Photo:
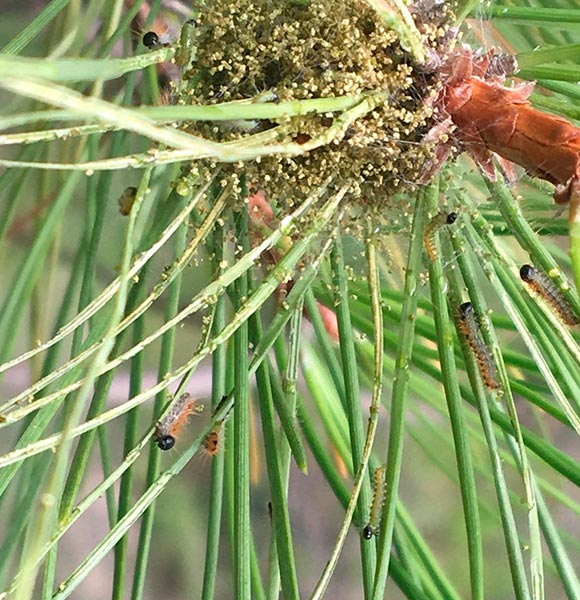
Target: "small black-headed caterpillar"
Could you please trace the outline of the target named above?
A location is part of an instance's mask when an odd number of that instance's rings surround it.
[[[375,536],[379,534],[380,521],[382,508],[384,501],[384,489],[386,470],[386,465],[381,465],[375,469],[374,473],[373,496],[370,509],[369,523],[363,528],[363,535],[364,539],[369,540],[375,535]]]
[[[480,374],[485,385],[490,389],[498,389],[500,385],[497,379],[497,368],[492,355],[485,343],[482,337],[473,306],[470,302],[465,302],[459,308],[459,329],[465,337],[471,349],[475,356]]]
[[[158,422],[155,428],[154,438],[160,450],[168,450],[174,447],[176,439],[184,425],[189,421],[189,417],[192,413],[201,411],[203,407],[198,407],[196,400],[191,397],[189,393],[183,393],[173,405],[165,417]]]
[[[449,213],[441,212],[431,219],[426,228],[424,235],[424,245],[431,263],[437,259],[437,250],[435,242],[435,236],[436,232],[441,226],[453,224],[457,219],[457,212],[452,212]]]
[[[125,216],[129,215],[136,198],[137,188],[132,186],[126,188],[120,197],[118,201],[119,207],[119,211],[121,215]]]
[[[520,277],[525,283],[549,305],[558,316],[562,322],[569,326],[574,326],[580,323],[580,320],[570,305],[556,285],[546,274],[539,271],[527,263],[520,268]]]

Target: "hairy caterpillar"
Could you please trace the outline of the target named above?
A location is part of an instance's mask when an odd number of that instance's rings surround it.
[[[219,451],[220,442],[220,438],[223,421],[218,421],[208,433],[204,439],[203,446],[205,451],[208,456],[215,456]]]
[[[489,389],[498,389],[500,385],[497,379],[497,368],[492,355],[481,336],[479,325],[477,321],[473,305],[469,302],[465,302],[459,308],[459,327],[466,339],[477,360],[478,368],[484,383]]]
[[[192,398],[189,393],[183,393],[173,405],[165,417],[158,422],[155,428],[154,438],[160,450],[168,450],[174,447],[176,439],[184,425],[189,421],[189,417],[193,412],[198,411],[196,404],[196,400]]]
[[[556,285],[546,274],[539,271],[527,263],[520,268],[520,276],[523,281],[550,306],[559,317],[566,325],[571,326],[577,325],[580,321],[570,305]]]
[[[435,242],[435,233],[441,226],[453,224],[456,220],[458,216],[456,212],[447,213],[441,212],[431,219],[426,228],[424,235],[424,245],[431,263],[438,258]]]
[[[369,523],[363,528],[363,535],[364,539],[369,540],[375,535],[378,535],[379,531],[381,512],[384,500],[384,489],[386,470],[386,465],[381,465],[375,469],[374,473],[373,496],[370,509]]]

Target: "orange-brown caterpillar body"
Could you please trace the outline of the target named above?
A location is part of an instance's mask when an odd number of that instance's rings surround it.
[[[218,421],[214,426],[208,433],[205,438],[203,444],[206,454],[213,457],[219,452],[220,444],[220,438],[222,426],[223,421]]]
[[[369,522],[363,530],[363,538],[369,540],[374,536],[378,535],[379,531],[381,512],[384,501],[384,488],[386,472],[386,465],[381,465],[375,469],[374,474],[373,496],[371,504]]]
[[[479,325],[477,321],[473,306],[469,301],[461,305],[459,309],[459,327],[475,356],[482,379],[485,385],[490,389],[497,389],[501,386],[497,379],[497,368],[492,355],[481,336]]]
[[[569,326],[574,326],[580,323],[580,320],[570,305],[556,285],[546,274],[539,271],[527,263],[520,268],[520,276],[523,281],[549,305],[563,322]]]
[[[183,426],[189,421],[189,417],[196,409],[196,400],[192,398],[189,393],[183,393],[173,405],[165,417],[158,422],[155,429],[154,438],[160,450],[167,450],[172,449]]]
[[[426,228],[424,235],[424,245],[431,263],[436,260],[438,256],[435,240],[435,235],[440,226],[454,224],[458,216],[456,212],[447,213],[441,212],[431,219]]]

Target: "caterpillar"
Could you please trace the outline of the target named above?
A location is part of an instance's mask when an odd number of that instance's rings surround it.
[[[183,73],[187,73],[192,67],[195,60],[196,50],[193,37],[194,36],[194,32],[198,24],[195,19],[189,19],[184,24],[181,30],[180,36],[175,55],[175,63],[182,68]]]
[[[459,329],[466,339],[475,356],[480,374],[485,385],[490,389],[498,389],[500,385],[497,379],[497,368],[492,355],[481,336],[479,325],[477,321],[473,305],[469,302],[465,302],[459,308]]]
[[[129,215],[136,198],[137,188],[132,186],[126,188],[120,197],[118,201],[119,207],[119,211],[121,215],[125,216]]]
[[[223,421],[218,421],[208,433],[204,439],[203,446],[205,451],[208,456],[214,456],[218,453],[220,444],[220,437]]]
[[[451,225],[456,221],[458,216],[456,212],[447,213],[441,212],[431,219],[426,228],[424,235],[424,245],[431,263],[436,260],[438,256],[437,249],[435,243],[435,233],[442,225]]]
[[[363,528],[363,535],[364,539],[369,540],[375,535],[375,536],[379,534],[381,512],[384,501],[384,489],[386,470],[386,465],[381,465],[375,469],[374,473],[373,496],[370,509],[369,523]]]
[[[547,275],[539,271],[529,264],[524,264],[520,269],[520,277],[525,283],[548,304],[549,304],[562,322],[569,326],[574,326],[580,323],[580,320],[570,305],[556,285]]]
[[[199,410],[196,405],[196,400],[192,398],[189,393],[183,393],[173,405],[165,417],[160,420],[155,427],[154,438],[159,449],[164,451],[173,448],[176,440],[182,428],[189,420],[189,416],[194,412]]]

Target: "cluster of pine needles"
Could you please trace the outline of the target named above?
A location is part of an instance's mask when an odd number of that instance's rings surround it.
[[[578,101],[575,32],[549,27],[548,22],[580,22],[580,10],[569,0],[555,8],[495,3],[479,14],[477,2],[342,0],[207,0],[173,15],[165,2],[76,2],[52,0],[0,50],[0,85],[6,98],[0,141],[1,236],[5,282],[0,315],[0,375],[5,383],[0,404],[0,497],[5,518],[0,529],[0,598],[144,598],[162,589],[163,596],[248,599],[400,596],[416,599],[580,598],[577,572],[580,470],[575,453],[580,427],[580,302],[576,289],[580,236],[554,208],[549,186],[527,175],[489,181],[456,143],[446,164],[433,170],[443,138],[430,135],[439,123],[446,59],[462,42],[477,47],[497,40],[518,57],[521,78],[540,82],[531,102],[537,107],[575,119]]]

